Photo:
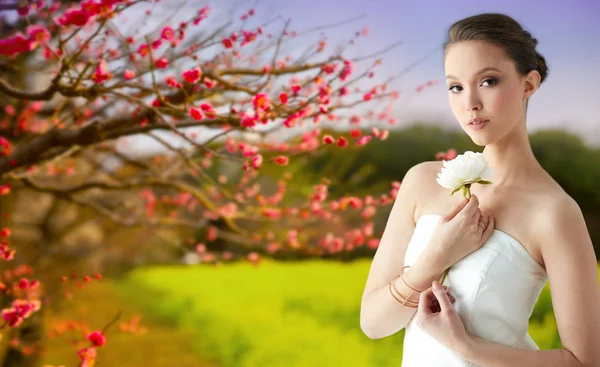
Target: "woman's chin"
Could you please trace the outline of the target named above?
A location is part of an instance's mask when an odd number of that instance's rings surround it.
[[[489,144],[490,144],[490,139],[485,136],[480,135],[476,134],[471,134],[473,135],[469,135],[471,139],[473,142],[474,143],[479,146],[485,146]]]
[[[474,143],[479,146],[485,146],[491,143],[492,143],[489,132],[485,131],[487,126],[482,129],[478,130],[474,130],[467,126],[463,126],[463,131],[470,137],[473,142]]]

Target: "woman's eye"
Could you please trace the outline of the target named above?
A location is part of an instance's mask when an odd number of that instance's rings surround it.
[[[490,82],[492,85],[497,83],[497,80],[494,78],[490,78],[485,80],[484,79],[484,83],[486,82]]]
[[[493,78],[487,78],[489,79],[485,79],[482,84],[488,82],[489,84],[487,85],[494,85],[497,83],[497,79]],[[449,91],[453,92],[457,92],[463,89],[461,87],[457,85],[453,85],[449,87]],[[455,90],[454,88],[461,88]]]

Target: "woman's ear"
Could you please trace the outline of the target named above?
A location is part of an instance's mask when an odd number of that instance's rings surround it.
[[[527,75],[525,79],[525,83],[524,96],[526,100],[533,95],[539,86],[541,81],[541,77],[540,73],[536,70],[531,70]]]

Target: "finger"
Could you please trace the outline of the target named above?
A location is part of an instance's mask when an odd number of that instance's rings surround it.
[[[491,215],[489,215],[487,219],[488,219],[488,222],[486,227],[482,234],[482,238],[484,239],[484,243],[490,237],[494,230],[495,224],[495,220],[493,216]]]
[[[465,206],[469,201],[466,197],[463,200],[456,205],[447,213],[442,218],[446,221],[448,221],[455,217]]]
[[[441,284],[437,281],[433,281],[431,289],[433,289],[433,292],[437,299],[440,305],[441,310],[443,311],[447,311],[452,310],[452,304],[449,299],[447,294],[440,285]]]
[[[432,297],[435,298],[434,294],[433,296],[433,291],[430,287],[421,293],[418,305],[418,312],[424,314],[424,315],[428,315],[432,313],[431,308]]]
[[[450,296],[452,296],[448,293],[449,291],[450,286],[443,285],[443,287],[446,293]]]
[[[473,216],[474,212],[478,209],[479,201],[476,195],[472,195],[468,202],[465,206],[463,210],[464,215],[468,218],[472,216]]]
[[[489,227],[490,223],[490,220],[491,216],[489,215],[482,215],[480,219],[480,221],[483,220],[485,221],[485,225],[482,229],[482,232],[486,232],[484,231]]]
[[[432,302],[431,307],[433,309],[435,309],[436,305],[439,309],[439,302],[437,300]],[[454,304],[456,300],[453,296],[449,296],[449,299],[452,304]]]
[[[472,217],[473,220],[475,221],[479,221],[483,216],[483,215],[480,208],[478,206],[474,211]]]
[[[489,224],[489,216],[488,216],[481,214],[479,218],[475,217],[473,219],[477,221],[478,229],[482,235]]]

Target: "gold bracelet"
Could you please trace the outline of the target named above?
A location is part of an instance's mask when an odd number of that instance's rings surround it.
[[[395,292],[409,303],[411,303],[414,305],[418,305],[418,301],[413,301],[409,299],[410,297],[410,296],[415,292],[411,290],[410,294],[406,297],[404,297],[400,291],[396,288],[396,279],[401,276],[399,275],[392,280],[392,285]]]
[[[390,284],[389,290],[392,295],[396,300],[397,301],[404,306],[411,308],[418,308],[418,302],[417,304],[413,303],[410,302],[412,301],[407,302],[405,302],[407,301],[400,298],[399,300],[399,296],[395,295],[393,292]]]
[[[418,308],[418,302],[415,302],[408,299],[411,296],[406,297],[402,296],[400,292],[396,289],[394,283],[396,279],[401,276],[396,276],[393,280],[389,282],[389,291],[392,296],[400,303],[404,306],[411,308]],[[398,295],[394,294],[394,289]]]
[[[411,267],[409,266],[404,266],[401,271],[400,274],[401,278],[407,287],[414,291],[415,292],[419,294],[420,294],[424,291],[420,291],[413,287],[408,284],[404,278],[404,269],[409,268]]]

